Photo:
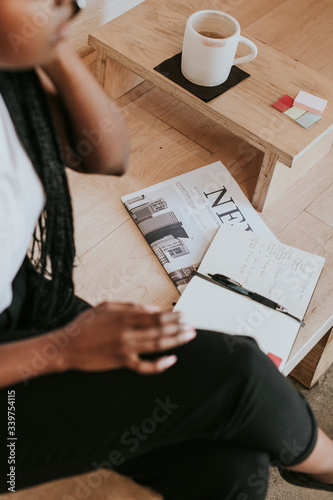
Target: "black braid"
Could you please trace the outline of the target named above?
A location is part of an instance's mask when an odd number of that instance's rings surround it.
[[[73,297],[74,291],[72,276],[75,253],[72,208],[65,170],[65,163],[56,131],[45,94],[35,71],[19,71],[21,72],[0,71],[0,91],[11,117],[19,138],[43,184],[46,196],[46,203],[33,236],[32,246],[27,255],[26,262],[30,270],[28,284],[27,306],[24,315],[25,321],[29,327],[34,328],[46,327],[52,323],[52,319],[67,307]]]

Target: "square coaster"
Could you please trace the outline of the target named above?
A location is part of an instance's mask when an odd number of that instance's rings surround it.
[[[181,71],[181,52],[171,58],[166,60],[154,68],[155,70],[181,86],[205,102],[208,102],[217,97],[250,76],[248,73],[235,66],[232,67],[231,72],[226,82],[214,87],[207,87],[194,84],[184,77]]]
[[[303,127],[307,129],[309,128],[317,122],[323,118],[319,115],[308,112],[307,112],[300,117],[301,118],[296,119],[296,122]]]
[[[297,108],[296,106],[292,106],[292,107],[285,111],[284,114],[295,120],[296,120],[306,113],[307,113],[307,111],[303,109]]]
[[[294,100],[293,98],[286,94],[283,96],[277,101],[272,104],[272,106],[279,110],[279,111],[284,112],[291,108],[293,106]]]

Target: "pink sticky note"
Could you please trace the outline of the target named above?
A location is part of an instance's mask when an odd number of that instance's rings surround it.
[[[303,91],[300,91],[294,101],[294,106],[304,109],[313,113],[317,115],[321,115],[323,111],[326,106],[328,101],[326,100]]]
[[[278,369],[280,365],[282,361],[282,359],[281,358],[269,352],[267,355],[268,355],[268,356],[273,362],[275,364]]]

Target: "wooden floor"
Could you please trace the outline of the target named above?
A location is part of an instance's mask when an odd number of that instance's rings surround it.
[[[158,302],[165,308],[171,308],[171,303],[179,296],[148,246],[129,218],[119,199],[121,195],[151,184],[152,171],[156,182],[220,159],[230,170],[247,195],[251,196],[261,153],[238,139],[148,83],[144,83],[119,100],[124,109],[131,137],[131,156],[129,173],[121,178],[106,178],[98,176],[84,176],[68,171],[74,206],[77,256],[75,276],[77,294],[94,304],[104,300],[136,301],[145,303],[154,302],[161,288],[166,291]],[[207,7],[223,10],[237,18],[242,28],[260,40],[298,60],[333,80],[333,0],[207,0]],[[325,256],[332,267],[333,243],[333,150],[299,182],[299,188],[291,197],[288,191],[262,212],[263,219],[270,220],[270,227],[280,240],[287,243],[290,236],[298,231],[300,247],[321,255],[324,246],[330,250]],[[110,472],[98,486],[88,486],[87,498],[91,500],[152,500],[157,498]],[[18,500],[45,500],[84,498],[78,494],[79,478],[53,483],[15,494]],[[269,498],[276,500],[295,498],[324,500],[329,497],[325,493],[306,491],[286,486],[287,493],[275,490],[277,484],[270,482]],[[308,234],[316,234],[315,244],[307,248]],[[85,485],[90,476],[85,475],[81,479]],[[87,61],[92,62],[94,56],[88,56]],[[150,286],[145,285],[148,274]],[[10,495],[2,495],[3,500]]]

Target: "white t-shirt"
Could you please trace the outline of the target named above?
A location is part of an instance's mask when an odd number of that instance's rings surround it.
[[[0,313],[10,305],[12,300],[12,283],[23,261],[29,247],[34,229],[44,205],[45,197],[42,184],[18,138],[9,114],[1,95],[0,96]]]

